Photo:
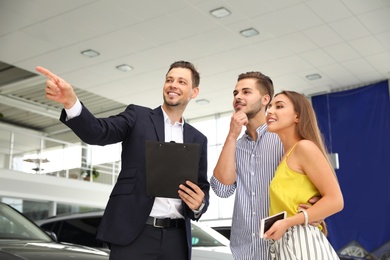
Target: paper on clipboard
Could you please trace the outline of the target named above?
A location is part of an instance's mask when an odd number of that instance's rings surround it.
[[[196,184],[198,177],[199,149],[199,144],[189,143],[162,142],[154,141],[146,141],[146,175],[147,195],[153,197],[158,197],[179,198],[178,193],[180,183],[181,184],[185,184],[186,179]]]

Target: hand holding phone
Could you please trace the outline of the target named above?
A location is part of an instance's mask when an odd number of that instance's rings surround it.
[[[285,219],[286,217],[286,211],[284,211],[274,215],[261,219],[260,228],[260,238],[263,238],[265,232],[278,220]]]

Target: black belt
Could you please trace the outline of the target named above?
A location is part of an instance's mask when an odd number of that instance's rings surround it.
[[[184,219],[178,218],[180,219],[160,218],[148,217],[147,221],[146,222],[147,225],[151,225],[158,228],[181,228],[185,227],[185,223]]]

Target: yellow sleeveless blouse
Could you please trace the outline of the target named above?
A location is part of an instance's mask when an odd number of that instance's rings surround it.
[[[289,156],[297,144],[295,144],[288,153],[283,161],[280,163],[275,172],[275,175],[270,184],[270,216],[280,212],[285,211],[287,212],[287,218],[297,214],[299,204],[307,204],[309,199],[320,194],[317,188],[313,184],[310,180],[307,175],[296,172],[290,169],[287,164],[287,160]]]

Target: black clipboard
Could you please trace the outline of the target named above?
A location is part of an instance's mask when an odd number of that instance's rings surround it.
[[[180,183],[184,185],[186,180],[189,180],[197,185],[198,174],[199,152],[200,144],[188,143],[163,142],[153,141],[146,141],[146,190],[148,196],[157,197],[179,198],[178,193]]]

